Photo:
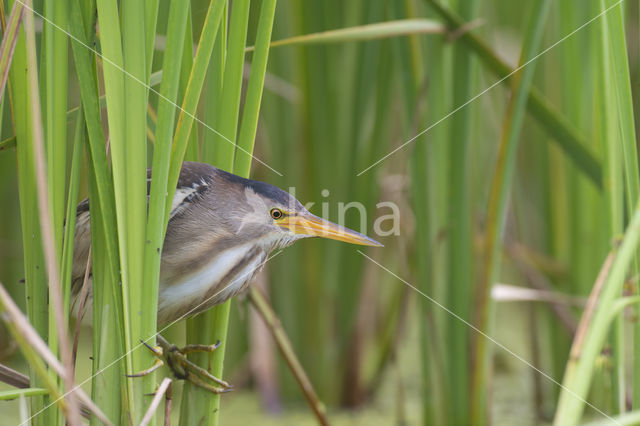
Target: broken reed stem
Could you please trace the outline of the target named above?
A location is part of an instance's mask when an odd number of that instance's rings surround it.
[[[325,405],[321,402],[294,351],[290,341],[279,319],[265,297],[258,288],[252,287],[249,293],[249,299],[266,324],[272,335],[282,355],[299,385],[304,395],[321,425],[329,425]]]
[[[165,397],[164,422],[164,426],[170,426],[171,420],[171,416],[173,396],[173,387],[171,382],[166,390]]]
[[[615,258],[616,251],[611,251],[606,258],[598,275],[596,281],[587,301],[587,303],[577,328],[571,348],[568,364],[575,364],[581,355],[585,337],[593,316],[596,306],[612,265]]]
[[[153,417],[163,397],[167,391],[172,382],[171,378],[165,377],[161,383],[158,389],[155,393],[154,397],[139,426],[145,426],[149,424]],[[165,417],[165,424],[166,422],[166,415]]]
[[[7,292],[4,286],[0,282],[0,312],[10,331],[20,346],[28,361],[37,371],[44,380],[53,399],[60,404],[63,410],[67,410],[64,397],[72,393],[79,399],[81,404],[107,426],[112,424],[102,411],[85,393],[79,385],[68,390],[66,395],[60,395],[57,388],[57,384],[51,379],[46,369],[44,362],[61,377],[65,377],[65,368],[52,352]]]
[[[17,388],[25,389],[30,387],[30,381],[29,377],[2,364],[0,364],[0,382],[8,384]]]

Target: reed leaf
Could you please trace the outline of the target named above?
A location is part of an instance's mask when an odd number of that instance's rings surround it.
[[[126,370],[125,361],[117,362],[124,349],[124,326],[122,310],[122,296],[119,275],[119,267],[118,234],[112,230],[117,229],[112,174],[107,157],[105,137],[103,133],[97,75],[94,52],[90,49],[95,38],[95,27],[96,5],[78,0],[74,0],[70,5],[69,27],[72,40],[71,44],[79,87],[89,156],[89,189],[91,216],[91,237],[94,328],[93,349],[94,353],[92,389],[92,397],[111,419],[123,419],[122,407],[126,407],[129,392],[123,382],[123,375]],[[97,420],[92,420],[92,424],[97,424]]]
[[[121,99],[120,86],[117,81],[110,87],[105,84],[105,90],[110,123],[112,114],[116,113],[122,116],[117,118],[124,125],[122,138],[110,134],[110,145],[114,175],[114,184],[122,269],[123,281],[123,298],[125,305],[125,334],[129,335],[128,345],[132,352],[126,356],[131,356],[132,373],[143,370],[154,363],[154,358],[150,351],[138,345],[140,341],[156,333],[158,282],[145,279],[145,252],[153,249],[146,241],[147,209],[147,141],[146,136],[148,100],[147,80],[150,73],[148,61],[153,55],[147,52],[147,23],[154,29],[157,17],[153,14],[157,9],[157,0],[151,1],[125,1],[120,3],[121,40],[117,40],[117,29],[115,34],[104,34],[115,38],[115,43],[121,43],[122,69],[114,70],[124,78]],[[134,423],[140,422],[146,410],[145,395],[155,391],[155,375],[151,374],[139,380],[129,380],[133,385],[133,397],[129,402]],[[118,111],[109,110],[109,102],[118,102]],[[100,5],[98,15],[101,31],[104,31]],[[109,50],[117,57],[120,53],[116,47]],[[110,26],[115,24],[109,19],[105,24]],[[117,92],[115,97],[108,98],[113,91]],[[155,31],[149,36],[155,38]],[[109,51],[103,51],[108,58]]]
[[[251,158],[253,151],[264,84],[267,62],[276,6],[276,0],[265,0],[262,5],[256,39],[256,48],[252,58],[251,69],[242,116],[242,120],[237,143],[238,148],[235,155],[234,171],[239,175],[248,177],[250,172]]]
[[[101,31],[101,49],[103,61],[103,71],[107,109],[112,171],[114,204],[118,239],[118,248],[120,267],[118,274],[114,278],[119,277],[118,281],[122,283],[120,287],[124,338],[125,366],[126,374],[133,374],[137,371],[134,367],[133,347],[134,343],[130,296],[131,278],[129,264],[138,253],[131,253],[135,231],[130,236],[128,227],[132,225],[126,210],[134,207],[129,205],[128,184],[127,142],[125,128],[125,77],[132,78],[122,72],[123,66],[122,40],[117,2],[112,0],[96,0],[98,18]],[[141,401],[135,396],[133,380],[126,380],[128,411],[134,416],[138,411],[133,400]],[[140,182],[131,181],[135,193],[139,188]],[[135,387],[139,395],[141,388]],[[143,358],[149,360],[149,353]],[[146,383],[149,387],[148,379],[143,379]],[[139,357],[135,356],[137,366]],[[142,141],[134,141],[135,145]],[[106,227],[103,232],[109,232]],[[139,353],[144,353],[139,349]]]
[[[572,356],[568,362],[563,381],[563,386],[554,420],[554,425],[573,425],[579,423],[584,407],[584,403],[593,377],[595,360],[601,349],[614,317],[610,313],[616,299],[621,292],[627,272],[634,259],[640,237],[640,205],[637,206],[626,230],[619,247],[614,248],[614,257],[609,271],[604,277],[604,282],[592,315],[588,322],[584,338],[580,343],[580,353],[572,352]],[[576,341],[573,346],[577,346]]]
[[[216,38],[217,31],[220,25],[224,9],[223,5],[225,0],[212,0],[208,9],[192,68],[190,74],[172,144],[172,153],[170,166],[168,187],[171,193],[167,197],[167,208],[171,207],[172,194],[177,184],[182,162],[184,157],[195,117],[195,113],[203,86],[208,65]]]
[[[0,143],[0,151],[6,150],[11,148],[15,148],[16,144],[16,138],[14,137],[12,137],[8,139],[1,142]]]
[[[21,389],[4,391],[0,391],[0,401],[5,400],[17,399],[22,396],[27,397],[47,395],[50,392],[46,389],[40,388],[27,388],[25,389]]]
[[[286,46],[318,44],[335,43],[356,42],[421,34],[445,34],[446,28],[437,21],[425,19],[403,19],[372,24],[351,27],[292,37],[286,39],[274,41],[270,43],[271,48]],[[255,46],[250,46],[246,48],[247,53],[254,51]]]
[[[234,3],[231,9],[227,50],[222,87],[222,91],[218,102],[225,107],[218,109],[218,113],[214,122],[214,127],[218,132],[214,145],[217,149],[214,153],[213,163],[224,170],[233,171],[237,131],[240,116],[239,111],[240,106],[244,60],[244,51],[246,43],[246,38],[250,0],[242,0]]]

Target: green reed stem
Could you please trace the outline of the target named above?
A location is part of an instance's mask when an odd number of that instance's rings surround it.
[[[246,44],[246,39],[250,0],[241,0],[233,3],[231,11],[228,42],[221,96],[219,101],[223,108],[219,108],[214,127],[219,134],[214,144],[217,148],[214,154],[213,164],[222,169],[233,171],[237,131],[240,115],[239,111],[240,105],[243,73],[245,56],[244,51]]]
[[[238,148],[235,154],[234,170],[237,175],[248,177],[249,175],[251,162],[255,139],[266,71],[270,43],[277,0],[265,0],[262,4],[256,38],[256,44],[251,64],[251,69],[242,116],[242,120],[237,143]]]
[[[104,58],[102,62],[107,109],[113,184],[118,241],[118,249],[120,264],[119,276],[124,328],[124,345],[126,374],[132,374],[136,371],[134,365],[134,357],[138,366],[138,356],[132,354],[134,342],[132,322],[130,280],[129,265],[138,253],[134,251],[136,231],[129,234],[130,218],[140,211],[138,207],[130,206],[128,194],[128,188],[131,183],[133,193],[138,194],[140,182],[129,181],[128,173],[125,103],[125,78],[131,79],[122,72],[124,63],[123,59],[121,29],[117,2],[113,0],[96,0],[100,32],[101,50]],[[128,409],[132,416],[143,409],[135,406],[136,401],[141,401],[134,392],[134,382],[126,379]],[[129,216],[126,210],[130,207],[133,209],[134,215]],[[141,71],[134,68],[133,72],[139,77]],[[138,393],[143,389],[136,385],[135,388]],[[135,145],[143,142],[139,140],[131,142]],[[143,378],[143,383],[149,385],[149,381]],[[106,228],[103,232],[114,232]],[[132,118],[137,116],[132,110]],[[143,122],[146,122],[146,110]],[[137,99],[130,99],[135,104]],[[150,359],[147,352],[145,359]],[[133,104],[128,109],[133,109]],[[140,55],[140,50],[136,53]],[[139,93],[134,89],[134,93]]]
[[[28,101],[32,90],[38,90],[28,82],[26,70],[32,65],[27,60],[27,51],[25,33],[21,29],[16,44],[9,79],[9,90],[10,102],[13,118],[13,126],[16,137],[16,147],[18,170],[18,186],[20,198],[20,208],[23,242],[27,305],[27,312],[31,323],[40,336],[48,341],[48,290],[38,215],[37,188],[33,148],[34,126]],[[30,377],[32,386],[51,388],[35,364],[30,363]],[[56,416],[51,412],[46,412],[34,419],[34,425],[45,425],[53,423]],[[49,396],[43,396],[32,399],[32,410],[39,411],[49,402]],[[15,7],[23,7],[16,2],[8,2]]]
[[[637,205],[620,246],[615,248],[615,258],[603,286],[592,317],[589,323],[579,353],[573,353],[568,363],[563,381],[563,385],[553,425],[574,425],[579,423],[593,376],[595,359],[599,355],[614,318],[611,314],[612,309],[622,290],[628,271],[634,260],[640,238],[640,205]]]
[[[69,29],[73,37],[71,44],[80,92],[82,110],[84,114],[89,157],[89,188],[91,215],[91,236],[94,327],[93,340],[94,359],[93,364],[92,397],[107,415],[114,420],[124,419],[122,407],[127,407],[129,390],[123,382],[126,369],[124,360],[112,366],[113,362],[120,357],[125,346],[122,307],[122,295],[119,274],[119,263],[118,240],[115,208],[113,182],[105,147],[105,137],[103,133],[95,55],[86,47],[94,45],[96,7],[95,3],[73,0],[70,5]],[[92,425],[98,424],[98,419],[92,419]]]
[[[615,103],[616,112],[614,118],[618,123],[619,139],[622,150],[622,159],[624,167],[624,183],[627,211],[630,218],[640,195],[640,176],[638,168],[638,159],[630,73],[625,32],[624,12],[620,3],[605,15],[606,28],[602,35],[607,37],[610,44],[610,60],[612,72],[612,80],[616,96]],[[621,315],[618,334],[621,338],[615,339],[618,344],[615,350],[617,356],[619,408],[619,412],[626,412],[626,396],[627,392],[625,366],[625,356],[624,319]],[[633,357],[634,361],[633,368],[633,405],[636,409],[640,404],[640,357]],[[640,342],[640,324],[636,321],[633,326],[635,343]],[[634,275],[637,275],[640,264],[640,254],[637,254],[634,264]],[[602,2],[602,8],[610,8],[616,2],[607,0]],[[614,140],[607,140],[612,145]],[[635,291],[639,291],[637,283]],[[636,306],[636,313],[640,311]]]
[[[122,61],[127,73],[123,82],[123,102],[120,106],[120,114],[124,113],[124,140],[111,139],[111,152],[120,154],[113,155],[114,179],[117,175],[118,162],[124,160],[120,170],[125,173],[125,181],[120,178],[114,180],[117,212],[122,211],[122,219],[127,222],[124,226],[125,233],[120,233],[120,241],[126,241],[125,261],[127,278],[123,282],[123,290],[127,293],[124,300],[128,303],[130,344],[133,349],[140,340],[153,335],[156,331],[158,282],[144,278],[145,262],[139,260],[145,258],[145,252],[153,249],[149,244],[145,244],[147,217],[147,139],[146,135],[148,92],[146,85],[150,72],[147,58],[152,58],[152,52],[147,52],[147,30],[145,23],[155,22],[156,16],[152,14],[158,7],[150,7],[154,2],[134,0],[121,1]],[[131,407],[133,422],[140,422],[146,411],[146,395],[155,391],[155,374],[143,376],[142,380],[133,380],[134,398]],[[143,370],[154,362],[152,354],[143,347],[139,347],[131,353],[133,372]],[[150,36],[155,36],[155,30]],[[125,144],[120,148],[119,143]]]
[[[534,87],[529,95],[527,107],[532,116],[536,118],[540,124],[559,145],[582,172],[591,179],[596,186],[602,186],[602,173],[601,166],[597,160],[587,148],[583,138],[569,121],[565,119],[541,93]],[[504,78],[512,73],[513,69],[498,56],[482,39],[470,32],[465,31],[460,36],[459,40],[477,54],[482,63],[492,71],[500,78]],[[435,0],[424,0],[450,25],[456,29],[463,27],[466,22]],[[512,75],[502,83],[513,85],[512,80],[517,75]]]
[[[452,310],[462,317],[469,319],[473,293],[473,259],[472,246],[473,236],[471,226],[472,219],[471,214],[469,189],[471,132],[473,119],[473,109],[465,108],[456,113],[451,119],[450,154],[450,186],[449,227],[450,231],[449,258],[449,289],[448,300]],[[449,337],[448,352],[456,355],[449,358],[447,378],[449,379],[448,393],[449,407],[448,420],[455,424],[469,424],[469,395],[465,392],[460,393],[458,390],[469,386],[471,382],[469,372],[469,328],[461,322],[451,321],[446,332]],[[461,45],[457,44],[453,52],[453,74],[452,97],[453,105],[461,105],[474,95],[474,85],[476,62]],[[477,12],[478,1],[463,0],[457,3],[460,14],[467,21],[472,21]]]
[[[150,339],[148,343],[154,345],[158,304],[158,293],[162,250],[168,219],[167,200],[169,195],[168,182],[174,126],[176,114],[177,97],[179,85],[181,62],[174,59],[182,56],[184,44],[187,16],[190,9],[187,2],[176,0],[171,2],[167,27],[166,49],[164,55],[163,76],[158,99],[158,120],[155,133],[155,142],[153,154],[152,177],[149,195],[149,209],[144,252],[144,309],[152,318],[148,329],[143,330],[142,339]]]
[[[477,290],[477,327],[490,335],[492,310],[490,292],[494,282],[500,277],[500,254],[502,250],[504,227],[510,190],[514,175],[516,155],[520,138],[520,134],[535,70],[535,63],[531,63],[514,76],[511,96],[504,119],[495,173],[491,185],[488,203],[487,222],[487,244],[484,262],[484,272]],[[486,338],[477,335],[474,344],[475,355],[471,388],[471,419],[474,424],[485,424],[487,420],[489,374],[492,351]],[[530,19],[520,57],[520,64],[527,62],[537,54],[551,0],[543,0],[535,4],[533,13]]]
[[[193,64],[186,87],[184,98],[173,138],[169,168],[165,209],[164,228],[169,220],[166,212],[170,210],[174,192],[177,184],[180,171],[192,130],[196,110],[204,82],[207,69],[224,10],[224,0],[214,0],[210,2]],[[181,410],[181,424],[201,424],[204,419],[211,417],[210,412],[206,407],[196,404],[193,398],[189,398],[190,403],[183,403]],[[184,395],[188,395],[189,389],[187,384],[184,391]],[[172,15],[178,25],[178,15]],[[203,343],[203,339],[197,343]],[[189,404],[193,402],[193,407]],[[194,419],[190,420],[192,415]]]

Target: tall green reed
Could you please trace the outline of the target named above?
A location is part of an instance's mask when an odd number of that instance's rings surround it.
[[[26,36],[21,28],[16,45],[9,77],[8,92],[10,97],[13,116],[13,126],[16,137],[16,149],[19,179],[20,206],[24,252],[27,311],[32,325],[41,336],[48,336],[48,324],[49,320],[47,303],[48,293],[37,204],[34,155],[33,149],[34,131],[33,119],[29,105],[29,93],[38,89],[30,84],[26,73],[16,72],[18,68],[24,70],[36,64],[29,64],[27,56]],[[32,399],[33,411],[39,411],[49,402],[49,398],[45,396]],[[31,383],[38,387],[42,386],[43,381],[32,368],[30,372]],[[47,415],[35,420],[39,424],[53,423],[55,418],[48,412]],[[18,3],[11,3],[13,8],[24,7]],[[22,142],[18,148],[18,141]]]
[[[473,108],[464,108],[451,117],[451,127],[449,165],[450,196],[448,230],[449,228],[449,278],[450,282],[447,300],[452,310],[465,319],[469,319],[474,289],[472,279],[474,268],[472,252],[473,236],[471,231],[472,221],[470,204],[469,165],[473,115]],[[448,400],[452,402],[457,399],[458,403],[449,405],[448,415],[451,422],[459,424],[469,423],[469,395],[465,393],[460,394],[457,390],[469,386],[471,382],[468,367],[470,362],[469,349],[470,334],[467,325],[460,322],[450,322],[445,332],[450,338],[449,352],[458,354],[447,363],[448,391]],[[462,45],[456,45],[453,52],[452,105],[461,105],[475,94],[476,59],[468,54]],[[456,4],[461,17],[470,22],[476,14],[479,5],[477,1],[463,1]]]
[[[421,290],[438,300],[446,300],[447,278],[449,272],[447,242],[441,235],[447,227],[449,212],[448,194],[449,188],[450,149],[448,145],[452,133],[447,121],[429,131],[429,136],[417,139],[412,158],[412,203],[416,216],[422,218],[416,222],[416,247],[415,252],[417,268],[416,276]],[[458,364],[465,357],[447,357],[448,345],[440,343],[446,320],[442,311],[434,311],[431,302],[425,299],[419,302],[419,317],[421,349],[422,390],[425,400],[423,408],[423,423],[446,423],[450,417],[452,403],[449,379],[454,377],[444,374],[444,365],[447,359],[456,358],[451,364]],[[427,105],[420,116],[420,123],[432,122],[446,115],[452,108],[452,51],[444,36],[423,41],[423,56],[426,60],[426,76],[441,83],[430,87],[425,96]],[[468,403],[460,411],[461,416],[468,412]],[[468,364],[459,375],[468,374]],[[424,187],[416,182],[427,182]],[[426,13],[433,14],[433,10],[427,9]],[[425,76],[421,84],[427,84]]]
[[[476,313],[478,327],[482,330],[492,330],[492,308],[489,294],[493,284],[498,278],[500,271],[500,254],[502,250],[507,202],[515,168],[515,159],[528,97],[536,66],[530,63],[513,77],[512,92],[504,119],[496,167],[490,190],[487,212],[487,244],[483,261],[483,272],[477,290],[476,297],[477,309]],[[487,406],[486,389],[488,382],[491,359],[491,351],[490,344],[485,337],[476,335],[474,343],[475,360],[474,358],[471,388],[472,407],[471,414],[474,424],[484,424],[487,420]],[[535,5],[525,37],[520,56],[520,64],[526,63],[537,54],[550,4],[547,0]]]
[[[609,207],[609,223],[611,235],[615,237],[621,234],[625,221],[625,206],[629,207],[628,216],[630,221],[619,249],[614,248],[615,258],[610,270],[605,277],[592,319],[584,318],[586,330],[583,342],[576,340],[573,345],[571,358],[568,363],[563,382],[566,388],[561,394],[555,424],[575,424],[579,422],[585,404],[579,398],[586,398],[594,372],[593,361],[601,349],[607,334],[611,333],[611,344],[614,360],[612,374],[615,386],[613,398],[616,403],[614,410],[618,412],[626,412],[627,389],[626,380],[627,374],[625,356],[625,316],[612,314],[614,301],[622,295],[622,287],[631,264],[636,260],[634,226],[637,214],[638,186],[638,171],[633,112],[622,8],[612,2],[600,2],[595,9],[608,12],[598,26],[600,38],[599,96],[602,100],[601,113],[601,140],[605,147],[606,171],[605,199]],[[634,362],[632,383],[637,384],[638,367]],[[637,397],[634,391],[634,406]]]

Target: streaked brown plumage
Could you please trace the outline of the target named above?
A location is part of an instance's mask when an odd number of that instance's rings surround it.
[[[312,215],[293,196],[272,185],[239,177],[206,164],[184,162],[174,198],[162,254],[159,289],[158,321],[160,325],[199,313],[245,290],[273,250],[285,247],[302,238],[318,236],[366,245],[381,245],[372,239]],[[90,242],[90,228],[89,203],[87,199],[78,205],[73,271],[72,295],[75,309],[83,280]]]

